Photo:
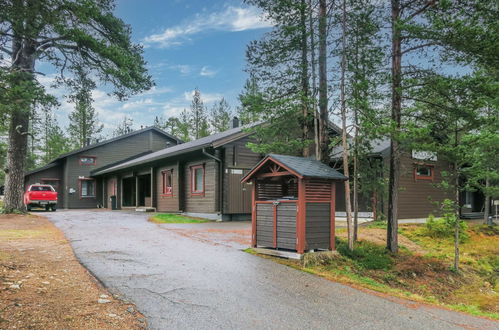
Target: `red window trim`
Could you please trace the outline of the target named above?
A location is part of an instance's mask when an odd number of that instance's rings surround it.
[[[96,181],[95,179],[87,178],[83,178],[78,180],[79,188],[79,197],[80,199],[89,198],[96,198]],[[81,182],[84,181],[92,181],[93,183],[93,189],[94,195],[92,196],[82,196],[82,186]]]
[[[96,158],[98,157],[94,156],[90,156],[83,155],[79,156],[79,165],[82,166],[95,166],[96,164]],[[91,158],[93,159],[93,163],[91,164],[82,163],[81,160],[81,158]]]
[[[162,177],[162,196],[166,196],[173,197],[173,169],[167,169],[169,170],[165,170],[161,171]],[[170,182],[171,188],[170,192],[166,191],[167,186],[166,185],[166,174],[169,173],[170,173]]]
[[[415,164],[414,169],[414,180],[416,181],[421,180],[434,181],[435,167],[435,165],[431,164]],[[418,175],[417,172],[417,170],[418,166],[422,166],[429,167],[431,170],[431,175],[429,176]]]
[[[197,165],[190,166],[190,173],[191,179],[190,177],[191,195],[194,196],[204,196],[205,192],[205,163]],[[200,191],[196,191],[194,190],[195,184],[195,170],[200,168],[204,169],[203,170],[203,179],[202,190]]]

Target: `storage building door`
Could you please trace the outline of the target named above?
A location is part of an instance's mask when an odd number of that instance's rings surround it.
[[[228,185],[227,189],[225,190],[227,194],[225,198],[228,202],[226,205],[225,213],[238,214],[251,213],[251,184],[245,183],[241,183],[241,180],[244,176],[250,169],[240,169],[230,168],[227,169]]]

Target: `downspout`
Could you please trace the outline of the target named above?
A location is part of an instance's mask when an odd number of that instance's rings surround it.
[[[222,160],[219,158],[211,154],[206,151],[206,148],[202,148],[202,153],[208,157],[215,160],[219,165],[219,182],[218,186],[219,196],[219,212],[221,216],[223,213],[223,188],[222,190],[223,184],[223,171]]]

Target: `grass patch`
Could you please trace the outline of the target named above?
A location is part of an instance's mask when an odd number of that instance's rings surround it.
[[[153,216],[149,219],[151,222],[160,223],[202,223],[209,222],[209,220],[206,220],[197,218],[193,218],[177,214],[164,213],[160,213]]]
[[[434,232],[428,231],[426,224],[399,224],[400,237],[412,245],[400,249],[398,254],[394,255],[387,251],[384,244],[379,241],[379,230],[384,227],[384,223],[374,223],[358,228],[365,239],[355,243],[355,250],[349,251],[346,239],[339,237],[336,240],[337,253],[325,258],[306,256],[302,262],[266,256],[282,264],[332,280],[416,301],[435,304],[474,315],[487,317],[499,320],[499,226],[469,225],[466,231],[468,238],[460,245],[461,253],[460,273],[451,270],[453,258],[453,241],[451,237],[443,237],[435,238]],[[252,250],[247,252],[255,254]]]

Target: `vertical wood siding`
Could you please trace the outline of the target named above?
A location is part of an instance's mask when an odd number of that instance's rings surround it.
[[[296,247],[296,234],[297,212],[297,208],[296,203],[281,203],[277,205],[277,248],[289,249],[294,250]]]
[[[330,212],[331,207],[329,202],[317,203],[307,202],[306,207],[306,235],[307,249],[329,249],[330,239]]]
[[[256,241],[258,246],[267,247],[273,247],[273,233],[274,229],[273,222],[273,204],[257,204],[256,209]]]
[[[249,137],[244,137],[239,140],[229,143],[223,146],[224,173],[223,180],[223,206],[225,214],[234,214],[251,213],[251,185],[246,184],[241,184],[238,180],[238,174],[232,174],[231,169],[242,169],[245,174],[262,159],[261,155],[252,151],[246,146],[248,142],[254,141]]]
[[[158,211],[165,212],[176,212],[180,211],[179,204],[179,172],[177,163],[170,163],[157,167],[156,172],[156,187],[157,203],[156,207]],[[166,170],[172,170],[172,185],[173,195],[163,195],[163,180],[162,171]]]

